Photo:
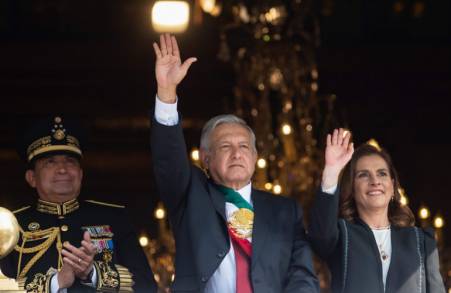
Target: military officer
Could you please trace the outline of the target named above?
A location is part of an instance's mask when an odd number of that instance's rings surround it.
[[[74,123],[59,116],[55,116],[37,123],[26,133],[22,146],[21,154],[29,165],[24,176],[29,185],[36,190],[38,197],[36,204],[18,209],[15,214],[21,227],[21,236],[18,244],[13,252],[1,261],[1,269],[5,275],[20,280],[27,292],[94,292],[98,291],[117,292],[156,292],[156,286],[151,270],[135,234],[122,206],[90,200],[79,201],[83,172],[80,162],[83,155],[81,129]]]

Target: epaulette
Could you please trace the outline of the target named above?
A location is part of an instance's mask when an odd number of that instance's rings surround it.
[[[85,202],[87,202],[100,205],[112,207],[119,208],[125,208],[125,206],[121,205],[120,205],[109,203],[102,202],[94,200],[85,200]]]
[[[21,208],[20,208],[14,211],[11,212],[14,214],[24,211],[25,210],[26,210],[32,206],[26,206]]]

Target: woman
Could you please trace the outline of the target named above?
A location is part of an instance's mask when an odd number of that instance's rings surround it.
[[[312,210],[310,222],[309,235],[313,249],[328,264],[332,277],[332,292],[361,293],[417,293],[440,293],[445,291],[439,271],[437,247],[432,232],[414,227],[414,216],[409,208],[400,204],[399,183],[397,174],[387,153],[369,145],[363,145],[354,151],[353,145],[350,141],[350,134],[341,129],[335,131],[327,136],[327,145],[325,153],[325,167],[323,171],[321,191],[316,197]],[[337,188],[340,172],[342,175],[339,188]]]

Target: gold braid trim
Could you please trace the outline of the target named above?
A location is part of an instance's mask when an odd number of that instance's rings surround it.
[[[79,208],[79,204],[77,199],[76,198],[63,203],[57,203],[46,201],[39,199],[36,207],[37,211],[44,213],[63,216],[72,212],[78,209]]]
[[[94,204],[106,206],[110,207],[121,208],[125,208],[125,206],[123,205],[121,205],[109,203],[93,200],[85,200],[85,202],[93,203]]]
[[[50,287],[51,287],[50,283],[53,276],[57,271],[53,268],[49,268],[49,269],[46,274],[38,273],[37,274],[33,276],[33,280],[25,286],[27,293],[49,293],[51,292]]]
[[[20,278],[22,279],[18,279],[17,281],[19,289],[20,290],[25,290],[25,286],[26,278]]]
[[[19,209],[13,211],[13,214],[19,213],[30,208],[32,206],[27,206],[23,207]]]
[[[120,285],[119,292],[133,292],[133,288],[132,287],[134,284],[133,278],[132,280],[133,275],[129,270],[129,269],[123,266],[119,265],[116,264],[115,266],[119,274]]]
[[[118,272],[114,270],[114,268],[111,263],[103,261],[95,261],[94,264],[98,277],[98,283],[97,281],[96,291],[103,292],[117,292],[119,287],[119,276]]]
[[[58,260],[58,269],[60,269],[62,264],[62,260],[61,253],[62,247],[60,231],[58,227],[52,227],[45,230],[33,231],[26,232],[21,229],[22,237],[22,243],[20,247],[16,244],[15,250],[19,252],[19,256],[17,272],[17,279],[25,277],[25,276],[32,266],[38,261],[54,242],[57,238],[57,248],[59,257]],[[24,267],[22,271],[19,269],[21,268],[22,254],[27,254],[34,253],[37,252]],[[40,244],[33,247],[25,248],[25,243],[29,240],[39,239],[43,239],[48,238]]]

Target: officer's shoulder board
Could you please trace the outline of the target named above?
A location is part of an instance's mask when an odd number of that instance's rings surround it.
[[[13,214],[16,214],[26,210],[30,208],[32,206],[25,206],[16,210],[12,211]]]
[[[93,200],[85,200],[85,202],[88,202],[94,204],[105,206],[119,208],[125,208],[125,206],[121,205],[120,205],[109,203]]]

